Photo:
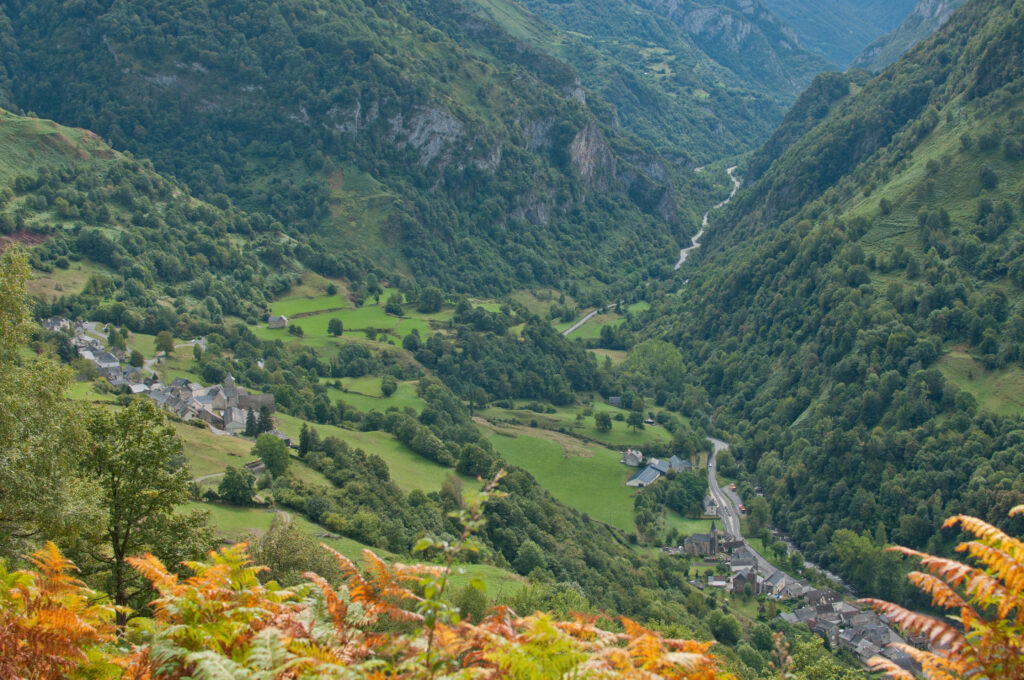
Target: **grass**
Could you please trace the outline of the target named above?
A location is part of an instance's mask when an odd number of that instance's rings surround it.
[[[388,465],[391,477],[401,488],[407,491],[418,489],[426,492],[438,490],[447,477],[455,474],[454,470],[440,465],[415,454],[391,434],[384,432],[358,432],[327,425],[309,424],[317,431],[321,438],[333,436],[346,442],[354,448],[362,448],[365,452],[379,455]],[[278,428],[297,442],[303,420],[280,413],[273,415]],[[477,489],[479,485],[475,479],[463,478],[467,488]]]
[[[328,185],[330,192],[331,223],[335,230],[331,235],[332,245],[341,245],[346,248],[351,248],[353,244],[358,244],[358,248],[384,268],[406,273],[386,233],[385,225],[399,204],[398,197],[370,175],[349,164],[344,164],[328,177]]]
[[[396,343],[416,329],[424,340],[430,334],[444,328],[454,315],[454,310],[448,306],[436,313],[427,314],[416,311],[414,305],[406,304],[401,317],[386,314],[384,307],[393,290],[385,288],[378,301],[374,298],[368,298],[361,307],[353,307],[341,293],[331,296],[324,294],[312,298],[317,289],[305,284],[271,305],[272,313],[289,317],[289,325],[301,327],[303,334],[301,338],[289,333],[287,329],[268,329],[264,323],[251,329],[262,340],[280,339],[287,344],[295,343],[316,348],[330,347],[352,338],[369,339],[371,334],[389,339]],[[328,333],[329,321],[334,318],[341,319],[344,334],[339,338]],[[295,318],[299,314],[307,315]]]
[[[589,457],[567,455],[563,447],[539,433],[537,437],[523,435],[509,436],[496,432],[489,437],[490,442],[506,461],[530,472],[545,489],[561,502],[595,519],[629,532],[634,531],[633,510],[633,490],[623,484],[633,471],[619,463],[619,454],[594,445],[588,449]]]
[[[598,360],[604,362],[604,358],[609,358],[614,366],[625,361],[627,357],[627,352],[619,350],[602,349],[598,348],[596,349],[590,349],[589,351],[601,359]]]
[[[575,418],[585,410],[587,406],[575,406],[557,408],[555,413],[538,413],[524,409],[508,409],[490,408],[480,412],[480,415],[493,422],[504,421],[517,421],[521,423],[531,423],[535,420],[538,427],[555,430],[564,429],[572,435],[595,441],[605,446],[614,448],[641,447],[654,441],[665,442],[671,441],[672,435],[660,425],[649,425],[635,433],[624,421],[612,421],[612,429],[608,432],[600,432],[596,428],[593,416],[585,416],[578,426]],[[628,414],[625,410],[619,409],[601,401],[595,401],[591,406],[594,412],[605,411],[613,414]]]
[[[666,529],[675,528],[681,536],[689,536],[698,533],[706,534],[710,531],[710,527],[713,520],[705,519],[696,519],[686,518],[673,511],[669,511],[666,516]],[[721,528],[721,522],[716,522],[716,528]]]
[[[333,387],[328,387],[328,397],[333,401],[340,400],[364,412],[372,410],[384,411],[388,408],[393,406],[400,409],[411,408],[418,413],[422,411],[425,406],[425,402],[417,396],[416,381],[407,381],[398,383],[398,389],[389,397],[385,398],[381,393],[380,388],[381,378],[376,376],[368,376],[360,378],[350,378],[340,379],[344,389],[340,390]],[[335,379],[321,379],[321,382],[334,382]]]
[[[215,435],[208,430],[195,427],[185,423],[171,421],[171,425],[182,439],[186,455],[195,478],[222,473],[228,465],[240,466],[253,459],[251,452],[253,442],[241,438]]]
[[[994,371],[990,371],[963,350],[954,348],[939,359],[938,367],[945,377],[955,383],[959,388],[968,392],[973,396],[982,410],[986,410],[997,415],[1019,417],[1024,410],[1024,369],[1016,365]]]
[[[264,508],[247,508],[208,503],[189,503],[183,506],[184,511],[202,510],[209,513],[209,520],[217,539],[233,542],[259,536],[267,531],[279,510]],[[517,587],[525,583],[527,579],[493,565],[456,564],[448,581],[452,592],[478,578],[484,581],[489,596],[493,598],[509,587]],[[357,541],[344,537],[328,537],[324,528],[295,513],[289,513],[298,527],[304,530],[319,543],[324,543],[361,566],[365,566],[363,551],[369,549],[382,558],[390,562],[398,561],[409,562],[408,558],[401,559],[387,550],[369,547]]]
[[[68,269],[55,268],[50,272],[35,272],[34,277],[28,281],[26,287],[29,294],[33,296],[48,300],[65,295],[80,294],[89,278],[95,274],[111,274],[110,269],[86,260],[78,262],[72,262]]]
[[[67,165],[70,161],[81,162],[85,159],[105,159],[114,158],[116,154],[107,147],[98,136],[83,129],[64,127],[47,120],[19,116],[0,110],[0,141],[6,151],[0,161],[0,178],[7,184],[30,168],[42,166],[61,167]]]

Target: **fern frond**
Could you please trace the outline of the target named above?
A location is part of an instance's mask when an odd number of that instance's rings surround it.
[[[867,665],[870,671],[875,672],[882,672],[897,680],[916,680],[915,676],[898,665],[889,659],[881,656],[874,656],[867,661]]]
[[[991,574],[1002,582],[1006,589],[1012,592],[1020,592],[1024,590],[1024,543],[1019,551],[1015,550],[1015,545],[1004,545],[1007,550],[977,541],[970,541],[958,545],[956,549],[960,552],[965,552],[986,566]]]
[[[970,606],[959,595],[942,580],[930,574],[915,571],[908,574],[907,578],[920,590],[932,596],[932,605],[947,608],[960,608]]]
[[[986,541],[992,543],[1000,543],[1004,541],[1012,542],[1015,540],[994,526],[981,519],[967,515],[954,515],[943,522],[943,528],[949,528],[954,527],[958,524],[965,530]]]
[[[141,557],[129,557],[125,560],[158,590],[175,586],[177,584],[178,576],[168,571],[161,561],[149,552]]]
[[[912,635],[924,634],[933,646],[950,649],[953,653],[958,654],[967,647],[967,641],[959,631],[943,621],[911,611],[892,603],[870,598],[858,600],[858,602],[867,604],[877,611],[886,615],[898,626]]]

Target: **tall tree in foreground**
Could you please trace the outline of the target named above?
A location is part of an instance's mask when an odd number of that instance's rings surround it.
[[[934,651],[925,651],[903,644],[894,645],[916,660],[929,680],[950,680],[956,678],[1024,678],[1024,542],[975,517],[958,515],[948,519],[943,527],[959,526],[976,538],[957,545],[957,551],[967,553],[979,567],[901,547],[895,547],[890,550],[920,559],[924,572],[911,572],[908,577],[915,586],[932,597],[932,604],[955,612],[963,630],[944,621],[910,611],[889,602],[871,599],[861,600],[887,616],[911,635],[925,635]],[[914,676],[884,657],[874,657],[869,662],[870,666],[902,680],[911,680]],[[1024,515],[1023,505],[1012,509],[1009,516]]]
[[[87,427],[92,437],[91,450],[84,456],[83,467],[101,486],[101,501],[108,515],[105,530],[105,546],[101,552],[93,551],[93,557],[106,566],[109,576],[109,590],[116,605],[129,606],[150,590],[127,563],[127,557],[149,552],[174,565],[199,556],[211,543],[205,513],[177,514],[174,509],[188,500],[189,469],[177,463],[182,460],[182,443],[159,409],[149,400],[138,400],[121,410],[94,409],[88,416]],[[116,622],[122,626],[127,620],[127,613],[119,609]]]
[[[0,258],[0,556],[19,556],[42,536],[56,540],[74,539],[99,522],[101,514],[93,499],[97,496],[96,486],[78,470],[76,458],[85,447],[86,434],[81,425],[83,407],[67,400],[65,394],[72,382],[72,371],[44,357],[25,358],[21,352],[27,343],[32,326],[25,286],[30,271],[24,251],[14,244]]]

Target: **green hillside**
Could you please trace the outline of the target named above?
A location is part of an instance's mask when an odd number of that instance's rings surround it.
[[[769,144],[754,157],[748,183],[707,238],[699,267],[683,273],[670,289],[646,333],[670,340],[686,354],[691,384],[706,391],[717,426],[726,431],[752,479],[763,486],[776,520],[807,554],[845,576],[857,590],[900,596],[902,582],[886,558],[861,546],[851,561],[848,530],[868,537],[878,551],[887,539],[919,548],[940,549],[948,538],[939,531],[941,518],[957,512],[974,513],[1005,525],[1007,509],[1023,500],[1019,446],[1024,295],[1020,273],[1024,243],[1024,102],[1020,47],[1024,42],[1024,2],[968,3],[944,28],[876,79],[825,77],[803,98]]]
[[[702,38],[682,24],[684,15],[705,9],[701,3],[687,3],[685,9],[670,15],[660,8],[640,3],[610,2],[603,3],[493,0],[477,0],[478,12],[501,25],[508,33],[572,66],[584,86],[599,93],[603,99],[615,107],[618,122],[667,151],[682,153],[701,164],[746,151],[766,137],[792,99],[815,72],[829,68],[825,61],[815,59],[800,49],[775,51],[779,28],[767,14],[751,21],[728,2],[711,8],[725,22],[738,21],[731,29],[739,34],[749,30],[754,36],[747,39],[738,55],[725,46],[736,38],[727,30]]]
[[[907,17],[893,30],[869,44],[851,63],[851,67],[868,69],[877,72],[891,64],[920,41],[928,37],[947,21],[950,15],[967,0],[919,0]]]

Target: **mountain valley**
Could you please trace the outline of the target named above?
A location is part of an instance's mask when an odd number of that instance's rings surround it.
[[[0,5],[0,411],[14,414],[0,429],[0,580],[22,578],[49,558],[22,559],[52,540],[136,650],[133,662],[156,677],[217,677],[212,663],[236,642],[238,670],[280,663],[326,678],[322,659],[344,653],[353,672],[427,678],[493,666],[514,677],[555,677],[589,668],[632,678],[614,650],[657,639],[658,677],[859,678],[893,663],[921,675],[916,652],[885,649],[891,640],[936,653],[926,626],[899,637],[895,619],[862,612],[854,597],[873,597],[936,616],[942,605],[905,578],[914,566],[886,546],[952,557],[962,536],[945,519],[967,515],[1019,537],[1024,528],[1024,0],[867,2],[780,0],[439,0],[285,0],[277,3],[11,0]],[[232,577],[267,608],[264,630],[213,649],[177,636],[154,597],[186,598],[133,556],[150,552],[181,580],[219,543],[210,578],[244,549],[268,574]],[[361,604],[382,618],[335,620],[302,585],[310,571],[362,598],[361,572],[380,590]],[[310,625],[302,644],[276,637],[270,577],[296,592],[291,615],[362,640],[358,654]],[[113,643],[88,648],[90,677],[120,677]],[[176,671],[155,670],[156,649],[173,650]],[[0,592],[3,617],[19,608],[13,584]],[[418,581],[397,581],[408,561],[427,563]],[[693,652],[694,675],[673,654]]]

